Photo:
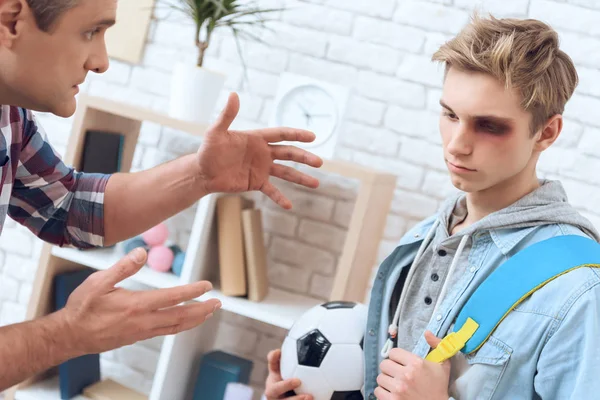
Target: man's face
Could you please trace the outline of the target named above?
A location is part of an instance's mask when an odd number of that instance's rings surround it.
[[[488,74],[463,71],[455,68],[450,68],[445,79],[441,101],[442,111],[440,118],[440,127],[445,159],[453,185],[457,188],[468,193],[480,192],[496,187],[502,187],[526,174],[533,174],[539,153],[534,150],[537,135],[532,137],[530,128],[531,114],[520,107],[520,97],[515,91],[506,89],[503,84]]]
[[[63,117],[72,116],[76,107],[75,95],[79,92],[78,85],[84,81],[89,70],[102,74],[109,67],[104,37],[105,30],[115,22],[116,14],[117,0],[81,0],[79,4],[62,15],[49,32],[43,32],[37,26],[30,10],[25,8],[15,27],[16,37],[11,47],[2,49],[3,55],[1,59],[8,64],[3,75],[6,84],[20,99],[21,106],[40,111],[51,112]]]

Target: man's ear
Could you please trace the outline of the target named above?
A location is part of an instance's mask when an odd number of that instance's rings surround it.
[[[558,114],[551,117],[546,123],[540,133],[536,141],[535,148],[537,151],[541,152],[545,150],[551,146],[555,142],[559,136],[562,130],[563,124],[563,120],[562,115]]]
[[[17,25],[20,19],[22,19],[26,7],[25,0],[0,0],[0,44],[5,47],[10,47],[18,34],[18,27]]]

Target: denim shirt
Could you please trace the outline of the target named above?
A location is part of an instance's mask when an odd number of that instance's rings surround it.
[[[483,399],[574,399],[600,398],[600,346],[596,343],[600,336],[600,270],[583,266],[560,276],[539,289],[509,313],[479,350],[465,357],[469,367],[462,376],[458,376],[452,387],[452,399],[460,400]],[[560,235],[585,235],[578,227],[566,224],[548,224],[529,228],[488,230],[475,234],[468,258],[469,266],[454,286],[449,288],[446,296],[426,328],[439,337],[445,337],[465,302],[486,277],[503,262],[520,250],[534,243]],[[402,269],[410,265],[434,220],[434,216],[416,226],[403,237],[394,251],[380,266],[376,275],[371,294],[364,346],[365,356],[365,398],[373,400],[382,357],[380,353],[387,337],[391,295]],[[424,358],[430,350],[422,334],[412,353]]]

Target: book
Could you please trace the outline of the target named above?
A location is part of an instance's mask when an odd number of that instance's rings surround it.
[[[223,400],[226,391],[227,385],[234,382],[248,385],[253,365],[252,361],[238,356],[221,351],[211,351],[202,357],[194,389],[193,400]]]
[[[70,399],[82,393],[85,387],[97,382],[101,379],[100,368],[100,358],[99,354],[88,354],[76,358],[65,361],[58,366],[59,386],[61,399]],[[55,293],[54,297],[56,310],[62,309],[66,304],[69,297],[74,290],[88,277],[93,273],[93,270],[86,269],[73,272],[62,273],[57,275],[54,280],[54,285]]]
[[[110,379],[105,379],[86,388],[83,393],[83,394],[91,400],[148,400],[148,397],[136,391],[122,385]]]
[[[245,253],[243,239],[242,216],[242,210],[253,207],[253,202],[245,199],[238,195],[229,195],[220,197],[217,201],[217,222],[220,287],[222,293],[227,296],[236,296],[240,297],[247,296],[247,283],[246,274]]]
[[[248,209],[242,211],[242,220],[247,278],[248,295],[248,299],[252,301],[259,302],[265,298],[268,292],[267,256],[264,241],[264,237],[262,219],[262,213],[260,209]]]
[[[124,140],[124,135],[120,134],[95,130],[91,130],[86,132],[82,157],[81,171],[89,173],[95,173],[112,174],[120,171]]]

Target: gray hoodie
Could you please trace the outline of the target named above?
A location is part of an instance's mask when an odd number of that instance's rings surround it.
[[[455,225],[463,221],[467,214],[465,196],[462,192],[444,202],[431,229],[411,267],[399,279],[390,304],[390,317],[396,313],[395,322],[398,327],[398,347],[411,351],[423,333],[425,328],[447,291],[469,266],[468,257],[471,250],[471,238],[483,231],[514,230],[521,230],[538,226],[556,224],[565,224],[574,226],[595,240],[600,242],[600,236],[591,222],[579,214],[568,202],[567,195],[559,181],[540,180],[540,187],[511,205],[489,215],[452,236],[448,234]]]

